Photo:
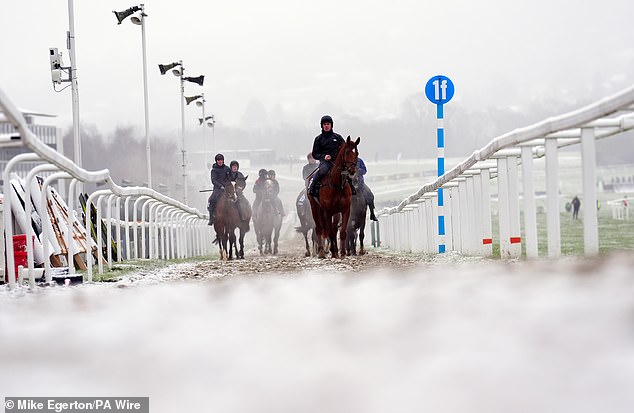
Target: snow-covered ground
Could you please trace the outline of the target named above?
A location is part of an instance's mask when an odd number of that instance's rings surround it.
[[[379,254],[344,260],[291,259],[287,257],[252,258],[253,264],[206,262],[173,266],[149,273],[132,273],[118,282],[37,290],[32,292],[0,290],[0,396],[149,396],[151,412],[467,412],[506,413],[591,412],[628,413],[634,410],[634,258],[630,252],[594,260],[570,259],[556,261],[506,262],[459,258],[451,255],[432,258]]]

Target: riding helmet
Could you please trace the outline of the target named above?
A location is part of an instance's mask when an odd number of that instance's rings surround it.
[[[335,125],[334,124],[332,117],[329,115],[324,115],[323,117],[322,115],[320,122],[320,126],[323,126],[324,123],[330,123],[331,125]]]
[[[239,169],[239,162],[236,160],[232,160],[230,163],[230,167],[233,167],[235,164]]]
[[[224,155],[220,153],[218,153],[215,157],[215,161],[222,160],[224,161]]]

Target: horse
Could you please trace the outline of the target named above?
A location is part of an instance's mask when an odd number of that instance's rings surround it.
[[[317,236],[318,258],[325,258],[324,239],[330,239],[330,251],[333,258],[339,257],[336,237],[339,223],[339,217],[341,217],[340,242],[340,256],[344,258],[346,250],[346,231],[349,219],[352,194],[351,187],[347,184],[348,176],[355,174],[358,155],[358,146],[360,138],[353,142],[348,135],[345,143],[341,146],[332,167],[326,176],[322,178],[318,190],[318,197],[309,196],[313,218],[315,222]]]
[[[316,254],[316,250],[317,236],[315,230],[315,223],[312,214],[311,207],[306,195],[307,192],[305,187],[299,194],[296,201],[296,206],[297,212],[300,222],[300,226],[295,228],[297,232],[303,234],[305,241],[306,252],[305,253],[305,257],[309,257]],[[308,233],[311,232],[312,245],[312,255],[311,251],[308,240]]]
[[[276,198],[274,192],[274,185],[272,179],[267,179],[264,183],[264,190],[262,194],[262,199],[255,213],[254,226],[260,254],[263,255],[267,253],[278,254],[278,242],[282,221],[282,216],[276,209],[274,205]]]
[[[230,246],[235,244],[235,229],[240,221],[236,204],[237,199],[234,182],[230,182],[225,187],[217,202],[215,209],[215,214],[214,227],[216,234],[216,238],[213,243],[219,243],[220,255],[220,259],[225,261],[232,258],[232,248],[227,249],[227,242]]]
[[[243,191],[246,186],[248,175],[241,179],[237,179],[235,185],[236,198],[237,200],[235,204],[236,209],[239,209],[238,213],[240,219],[238,220],[237,227],[239,231],[239,236],[238,240],[240,248],[238,251],[238,246],[235,240],[235,234],[234,237],[234,242],[229,244],[229,259],[231,259],[232,246],[235,250],[236,259],[244,259],[244,236],[250,229],[250,222],[252,215],[252,211],[250,203],[243,195]]]
[[[367,204],[362,187],[362,183],[360,186],[359,173],[359,169],[351,178],[354,186],[356,190],[356,194],[352,196],[350,211],[350,216],[347,227],[346,248],[346,252],[348,256],[353,255],[357,255],[356,247],[357,231],[358,230],[359,243],[360,243],[359,255],[364,255],[365,251],[363,243],[364,239],[364,233],[366,222]]]

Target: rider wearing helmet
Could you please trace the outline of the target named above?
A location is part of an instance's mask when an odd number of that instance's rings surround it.
[[[216,204],[218,199],[224,190],[225,185],[229,183],[229,175],[231,171],[229,167],[224,164],[224,156],[220,153],[215,156],[215,162],[212,167],[210,175],[213,186],[213,191],[209,198],[208,202],[209,220],[208,225],[213,225]]]
[[[278,215],[285,216],[282,203],[278,196],[280,191],[279,183],[276,179],[276,175],[275,171],[271,169],[267,174],[267,178],[273,182],[273,194],[274,200],[273,205]]]
[[[254,218],[255,219],[256,212],[262,199],[265,188],[265,182],[267,178],[267,173],[268,173],[266,169],[260,169],[258,173],[258,178],[255,182],[253,187],[253,191],[255,194],[255,199],[252,207]]]
[[[236,182],[237,185],[244,185],[246,184],[244,175],[239,170],[239,162],[236,160],[232,160],[230,163],[229,181]],[[244,189],[244,186],[241,186],[242,189]]]
[[[315,174],[309,190],[310,195],[317,199],[318,195],[318,185],[320,180],[325,176],[333,166],[333,162],[337,155],[340,148],[345,142],[341,135],[333,132],[333,121],[332,117],[328,115],[323,115],[320,121],[321,134],[314,139],[312,154],[313,158],[320,161],[319,168]],[[350,185],[353,192],[355,192],[354,187]]]
[[[239,170],[239,162],[236,160],[231,160],[230,165],[229,180],[236,183],[235,184],[237,199],[238,213],[241,221],[245,221],[246,211],[243,211],[243,208],[249,203],[244,196],[243,190],[245,189],[246,185],[246,179],[244,175]]]

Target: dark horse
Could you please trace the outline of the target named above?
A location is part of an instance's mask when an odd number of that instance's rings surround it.
[[[251,206],[248,200],[243,195],[243,191],[246,186],[248,175],[242,179],[236,180],[235,186],[236,198],[237,200],[235,205],[238,210],[239,220],[237,224],[237,227],[239,231],[239,236],[238,240],[240,248],[239,251],[236,241],[235,234],[233,238],[234,242],[231,244],[231,236],[229,239],[229,259],[232,259],[232,246],[235,250],[235,256],[239,259],[244,259],[244,236],[250,229],[250,222],[252,214]]]
[[[254,226],[260,254],[271,253],[278,254],[278,242],[282,221],[282,216],[276,209],[274,203],[276,199],[274,192],[274,185],[272,180],[268,179],[264,183],[264,190],[262,194],[262,199],[254,215]]]
[[[358,146],[360,138],[353,142],[348,135],[345,143],[341,146],[332,167],[326,176],[320,181],[318,200],[309,195],[312,213],[315,223],[317,235],[318,253],[318,258],[325,258],[324,245],[324,239],[330,239],[330,250],[333,258],[339,257],[336,238],[339,221],[339,212],[342,219],[340,233],[341,258],[345,256],[346,246],[346,229],[348,224],[352,194],[351,189],[347,182],[347,178],[355,173],[358,156]]]
[[[304,256],[309,257],[316,254],[316,249],[317,237],[315,229],[315,223],[312,214],[310,203],[307,197],[307,192],[305,187],[300,193],[296,201],[296,206],[297,212],[300,222],[300,226],[296,227],[296,231],[301,233],[304,235],[306,251]],[[312,246],[312,254],[311,253],[311,249],[308,240],[308,233],[311,232]]]
[[[216,205],[214,227],[216,234],[215,242],[219,243],[220,253],[220,259],[225,260],[232,259],[232,249],[227,249],[227,242],[230,246],[235,244],[235,229],[240,221],[238,210],[236,206],[237,198],[233,181],[226,185],[224,190],[218,200]]]
[[[356,247],[357,231],[358,230],[359,243],[360,243],[359,255],[364,255],[365,253],[363,242],[364,242],[364,232],[366,223],[367,203],[364,196],[364,192],[361,187],[359,179],[359,170],[352,176],[353,185],[356,189],[356,194],[352,196],[349,221],[347,228],[346,249],[347,255],[357,255]]]

